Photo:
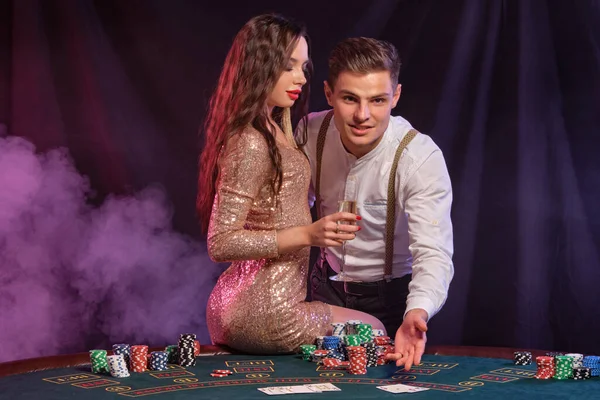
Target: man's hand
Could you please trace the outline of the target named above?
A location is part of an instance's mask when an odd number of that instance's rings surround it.
[[[411,309],[405,316],[403,323],[398,329],[395,336],[395,352],[390,354],[386,355],[386,359],[396,361],[396,366],[403,366],[406,371],[410,370],[411,366],[419,364],[425,349],[426,340],[427,323],[428,315],[426,311],[422,309]]]

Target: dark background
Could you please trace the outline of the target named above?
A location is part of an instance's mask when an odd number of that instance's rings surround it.
[[[63,0],[0,0],[0,241],[0,361],[103,347],[122,341],[160,345],[175,342],[179,333],[195,331],[203,343],[209,342],[203,315],[207,297],[223,266],[209,261],[195,215],[197,159],[202,144],[198,131],[232,37],[252,15],[274,11],[305,22],[312,40],[312,56],[316,72],[312,82],[311,111],[327,107],[322,91],[328,53],[335,43],[349,36],[373,36],[396,44],[404,61],[401,72],[402,96],[394,112],[407,118],[417,129],[430,135],[444,152],[454,187],[455,275],[445,307],[430,323],[429,343],[525,347],[600,354],[600,156],[600,2],[595,0],[471,0],[321,1]],[[33,147],[11,136],[24,137]]]

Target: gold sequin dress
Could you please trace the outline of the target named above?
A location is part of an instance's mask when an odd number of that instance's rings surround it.
[[[312,223],[307,198],[311,167],[304,155],[287,143],[277,142],[282,162],[283,180],[278,202],[273,198],[270,183],[273,171],[267,143],[260,133],[248,128],[244,133],[230,140],[219,161],[220,175],[208,233],[208,250],[212,260],[233,262],[220,277],[209,298],[207,309],[207,325],[213,343],[226,345],[243,352],[260,354],[296,352],[301,344],[313,343],[316,337],[325,334],[331,322],[330,306],[320,302],[305,302],[310,248],[286,254],[277,254],[276,230]]]

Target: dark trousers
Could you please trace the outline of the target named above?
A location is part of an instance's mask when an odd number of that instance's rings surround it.
[[[408,291],[408,285],[411,279],[411,275],[393,279],[388,282],[384,280],[373,282],[339,282],[330,280],[328,276],[335,275],[335,271],[332,270],[326,260],[319,259],[312,268],[310,279],[310,292],[312,300],[321,301],[333,305],[349,308],[370,314],[378,318],[384,325],[389,336],[393,339],[397,330],[402,323],[405,310]]]

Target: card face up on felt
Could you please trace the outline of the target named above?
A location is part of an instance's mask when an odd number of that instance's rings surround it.
[[[302,393],[320,393],[326,391],[338,391],[342,390],[330,383],[321,383],[319,384],[312,384],[292,386],[282,386],[274,387],[258,388],[258,390],[269,395],[297,394]]]
[[[307,384],[302,386],[308,387],[314,390],[322,392],[325,391],[341,391],[341,389],[334,385],[330,383],[320,383],[316,384]]]
[[[392,393],[414,393],[426,390],[430,390],[428,388],[424,388],[406,385],[400,384],[395,384],[393,385],[379,386],[376,388]]]

